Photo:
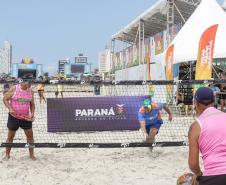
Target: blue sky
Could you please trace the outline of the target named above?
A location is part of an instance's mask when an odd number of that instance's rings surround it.
[[[111,36],[125,26],[156,2],[156,0],[70,0],[8,0],[6,1],[0,0],[0,7],[1,26],[0,33],[0,45],[2,45],[4,40],[9,40],[13,46],[13,63],[20,62],[23,57],[30,57],[34,59],[35,63],[39,63],[44,64],[44,69],[53,73],[57,67],[57,61],[60,59],[72,58],[79,53],[83,53],[89,57],[89,62],[90,62],[97,66],[98,60],[98,52],[104,49],[105,46],[110,43]],[[222,4],[223,0],[218,0],[218,2]]]

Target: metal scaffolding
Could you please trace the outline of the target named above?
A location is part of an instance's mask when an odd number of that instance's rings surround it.
[[[145,22],[144,29],[145,30],[144,37],[149,37],[155,35],[155,34],[167,29],[167,25],[170,24],[179,24],[184,23],[184,19],[186,22],[198,5],[200,1],[201,0],[160,0],[141,15],[139,16],[133,21],[124,28],[112,36],[112,40],[113,39],[119,40],[125,42],[134,43],[137,33],[137,31],[139,28],[140,21]]]
[[[159,0],[155,4],[124,28],[112,36],[112,41],[111,47],[112,55],[111,60],[113,60],[114,53],[116,52],[115,46],[117,41],[129,44],[130,45],[134,45],[138,44],[138,51],[139,55],[138,58],[139,64],[141,64],[143,55],[142,46],[144,46],[144,39],[153,36],[158,33],[165,30],[169,33],[169,29],[172,25],[177,24],[183,25],[189,18],[199,4],[201,0]],[[167,44],[169,44],[171,38],[167,38]]]

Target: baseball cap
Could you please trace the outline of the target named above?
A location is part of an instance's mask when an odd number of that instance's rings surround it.
[[[143,102],[143,106],[146,107],[150,106],[151,104],[151,100],[149,99],[145,99]]]
[[[214,95],[213,90],[207,87],[202,87],[200,88],[196,91],[195,96],[196,101],[204,105],[208,105],[214,102]]]

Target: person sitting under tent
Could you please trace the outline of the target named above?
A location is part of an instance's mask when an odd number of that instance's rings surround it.
[[[160,111],[163,109],[168,113],[169,117],[169,121],[172,121],[172,114],[169,108],[163,103],[159,103],[151,102],[151,100],[147,99],[146,98],[143,102],[143,106],[139,109],[138,115],[138,119],[140,124],[141,129],[145,134],[146,138],[146,142],[151,144],[155,142],[155,137],[159,131],[160,128],[163,123],[163,121],[161,117]]]
[[[193,109],[192,104],[193,104],[192,97],[192,93],[190,92],[181,92],[177,91],[176,94],[176,104],[179,108],[180,106],[181,112],[185,112],[183,113],[187,116],[191,114],[192,114]]]
[[[183,93],[182,93],[178,91],[176,91],[175,96],[176,105],[181,105],[179,104],[183,103],[184,99],[184,97]]]
[[[214,107],[217,108],[218,108],[218,105],[217,96],[220,92],[220,90],[212,81],[209,85],[209,88],[212,89],[212,90],[214,94],[215,101],[214,102]]]

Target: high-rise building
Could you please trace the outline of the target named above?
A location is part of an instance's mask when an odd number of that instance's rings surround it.
[[[0,47],[0,74],[4,74],[2,73],[9,74],[11,72],[12,58],[12,46],[9,41],[4,41],[4,45],[1,49]]]
[[[66,60],[59,60],[58,63],[58,73],[63,74],[65,73],[65,64],[69,64],[70,63],[69,59],[64,59]]]
[[[110,72],[110,68],[111,56],[111,50],[107,48],[106,49],[99,53],[99,73],[103,74],[102,73]]]
[[[82,64],[87,64],[88,62],[88,57],[87,56],[83,56],[85,55],[81,53],[79,54],[77,54],[79,55],[75,57],[75,63],[77,64],[81,63]]]

